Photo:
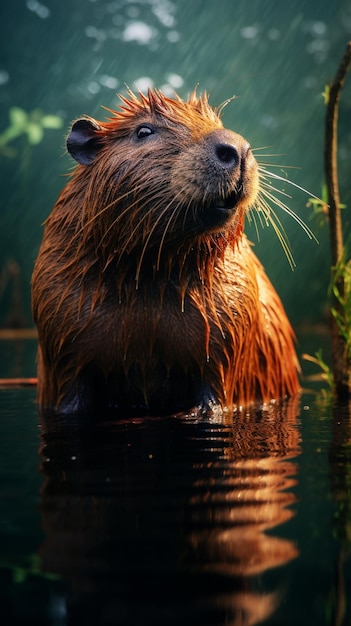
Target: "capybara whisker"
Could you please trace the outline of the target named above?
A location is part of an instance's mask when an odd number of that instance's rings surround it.
[[[267,198],[270,202],[274,204],[284,212],[294,219],[298,224],[304,231],[310,239],[316,239],[314,234],[304,221],[282,201],[274,195],[273,191],[278,191],[273,189],[267,185],[267,187],[264,182],[261,185],[260,193]]]
[[[290,243],[285,230],[281,222],[276,213],[266,201],[262,197],[258,199],[257,212],[262,211],[266,221],[266,225],[271,225],[282,247],[286,257],[291,269],[295,269],[296,265],[293,254],[291,248]]]
[[[118,223],[121,222],[128,212],[130,210],[136,209],[136,212],[138,212],[139,206],[138,201],[136,200],[129,204],[127,209],[123,211],[118,215],[116,217],[107,228],[105,233],[103,234],[101,239],[101,243],[103,243],[109,233],[118,227]],[[120,251],[122,256],[124,251],[129,247],[127,246],[132,245],[133,237],[140,228],[140,224],[142,221],[147,219],[148,215],[149,214],[145,214],[138,223],[130,234],[129,239],[125,242],[124,247]]]
[[[155,214],[157,215],[160,206],[162,210],[154,223],[149,231],[145,240],[144,245],[142,250],[137,268],[136,281],[139,274],[142,261],[142,259],[147,249],[148,244],[152,236],[154,231],[157,227],[159,223],[163,218],[168,213],[169,207],[173,201],[173,199],[170,201],[168,206],[162,208],[162,196],[156,204],[156,198],[154,198],[154,203],[152,207],[140,219],[138,224],[130,234],[124,245],[123,249],[120,251],[122,257],[126,250],[132,248],[132,242],[136,235],[141,223],[149,218]],[[141,239],[144,241],[144,238]]]
[[[163,209],[152,226],[146,239],[140,255],[139,260],[137,265],[136,274],[135,278],[137,287],[139,285],[139,281],[142,263],[150,241],[157,228],[157,227],[162,220],[165,214]],[[158,255],[157,257],[156,268],[158,267]],[[159,251],[158,254],[159,256]]]
[[[162,249],[171,224],[173,220],[175,223],[179,213],[182,209],[182,207],[176,204],[170,215],[166,224],[160,241],[156,265],[156,270],[159,272],[160,268]],[[170,208],[172,204],[176,201],[177,197],[176,195],[175,198],[170,202],[166,208],[165,213],[166,214]]]
[[[266,170],[261,171],[269,177],[274,179],[279,180],[292,186],[307,194],[308,194],[317,199],[317,197],[312,194],[305,189],[301,186],[296,183],[285,177],[283,177],[273,172],[270,172]],[[284,166],[285,169],[288,166]]]
[[[266,223],[266,225],[271,225],[283,249],[291,269],[295,269],[296,265],[292,252],[289,240],[284,227],[279,217],[270,204],[267,202],[266,197],[270,198],[273,204],[277,204],[280,206],[275,198],[264,193],[262,187],[258,196],[257,203],[255,208],[256,214],[260,216],[263,215]]]
[[[290,199],[291,196],[279,188],[275,188],[270,184],[270,179],[281,181],[287,183],[312,197],[317,198],[314,195],[292,181],[274,173],[266,170],[259,166],[258,168],[260,181],[260,191],[267,196],[267,198],[295,220],[302,228],[310,239],[317,240],[313,232],[300,217],[278,198],[273,195],[273,191]]]
[[[240,135],[224,128],[220,116],[226,102],[216,110],[210,107],[206,93],[199,97],[194,90],[187,102],[176,96],[170,99],[155,89],[146,94],[128,92],[117,111],[108,109],[110,117],[102,122],[87,116],[75,121],[67,138],[67,149],[78,164],[47,220],[32,279],[33,315],[38,328],[38,399],[41,410],[52,409],[64,417],[76,414],[97,419],[108,411],[114,415],[165,414],[217,405],[225,410],[258,402],[264,404],[299,392],[299,366],[294,347],[294,335],[281,302],[243,232],[245,217],[272,225],[291,264],[293,260],[285,232],[270,203],[292,216],[309,233],[307,226],[274,194],[285,195],[271,186],[271,180],[285,180],[267,170],[268,164],[258,165],[249,143]]]

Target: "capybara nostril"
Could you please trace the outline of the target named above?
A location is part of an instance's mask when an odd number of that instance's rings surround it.
[[[215,152],[217,159],[221,164],[221,165],[225,167],[232,168],[239,166],[240,162],[240,156],[236,147],[233,145],[223,143],[215,145]]]

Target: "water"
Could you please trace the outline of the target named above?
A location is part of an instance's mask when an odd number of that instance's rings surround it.
[[[223,625],[228,624],[350,624],[351,571],[350,556],[350,484],[351,428],[350,414],[306,394],[281,406],[221,419],[216,415],[120,420],[86,432],[38,421],[33,388],[0,392],[2,454],[0,462],[1,507],[1,532],[0,589],[3,624],[14,626],[26,622],[38,625],[95,624]],[[346,603],[343,621],[336,618],[335,609]]]

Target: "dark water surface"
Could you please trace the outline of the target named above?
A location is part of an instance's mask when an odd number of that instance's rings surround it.
[[[234,416],[178,416],[120,421],[84,431],[38,422],[34,389],[0,391],[1,432],[0,487],[2,513],[0,520],[0,587],[2,622],[6,626],[23,624],[50,625],[82,624],[175,625],[270,624],[275,625],[350,624],[351,570],[350,558],[351,538],[350,486],[351,482],[351,421],[348,413],[307,396],[251,414],[239,413]],[[338,622],[337,610],[344,615]]]

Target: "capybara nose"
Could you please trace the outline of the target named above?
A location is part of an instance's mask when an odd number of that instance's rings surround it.
[[[209,151],[208,155],[213,163],[218,167],[231,171],[244,169],[246,160],[250,151],[250,145],[242,136],[227,129],[213,131],[206,137],[206,143]]]
[[[215,145],[215,154],[217,159],[223,167],[227,167],[229,169],[234,168],[239,166],[240,162],[240,156],[237,148],[233,145],[225,143],[219,143]]]

